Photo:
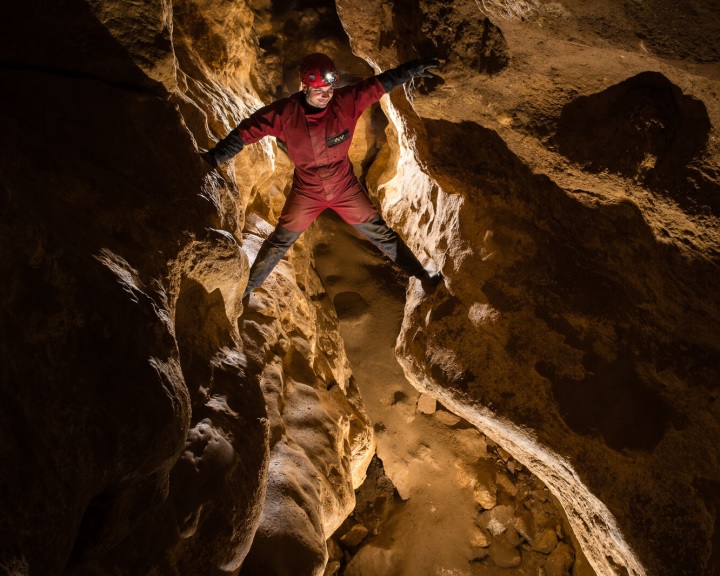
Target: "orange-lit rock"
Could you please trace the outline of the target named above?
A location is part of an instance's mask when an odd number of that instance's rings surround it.
[[[710,463],[718,454],[717,396],[718,304],[718,151],[717,47],[707,40],[720,29],[718,15],[705,10],[692,14],[670,3],[626,10],[614,1],[592,6],[576,3],[459,1],[441,5],[421,2],[401,19],[398,6],[380,2],[361,9],[375,16],[360,19],[357,3],[340,0],[338,8],[355,51],[382,69],[421,53],[434,52],[446,61],[437,77],[407,90],[411,105],[399,93],[386,109],[392,125],[383,157],[400,159],[380,167],[373,181],[390,222],[402,228],[414,247],[442,266],[448,289],[426,300],[411,285],[398,355],[419,387],[480,427],[547,483],[561,502],[597,573],[711,574],[718,570],[712,535],[716,521],[720,469]],[[469,43],[486,16],[485,35]],[[668,548],[661,543],[680,538],[684,544]]]
[[[3,359],[2,394],[2,506],[0,564],[20,573],[230,574],[238,572],[269,509],[265,494],[277,495],[276,450],[303,454],[293,480],[324,478],[305,504],[318,536],[301,549],[325,554],[325,539],[353,508],[355,486],[361,482],[372,451],[372,436],[351,382],[331,311],[316,311],[301,294],[292,273],[288,290],[305,308],[288,299],[272,311],[271,328],[286,337],[278,368],[300,394],[281,396],[287,422],[266,408],[267,375],[259,368],[267,342],[247,340],[238,323],[252,237],[241,238],[248,202],[271,221],[279,209],[272,195],[282,194],[290,169],[272,142],[250,148],[231,165],[212,173],[196,153],[262,102],[249,72],[267,78],[282,71],[254,67],[253,9],[245,4],[169,3],[133,7],[112,3],[77,3],[15,6],[1,21],[3,102],[0,170],[2,174],[2,275],[9,280],[2,292]],[[320,416],[315,425],[304,427],[307,408]],[[281,428],[291,434],[290,446],[274,433]],[[296,526],[291,536],[299,540],[306,533]]]
[[[239,299],[257,246],[278,219],[292,166],[274,141],[258,142],[218,171],[210,171],[197,156],[257,107],[297,89],[297,62],[304,53],[321,49],[334,54],[346,81],[421,55],[435,54],[445,60],[436,77],[399,90],[362,117],[352,155],[388,220],[425,261],[442,268],[446,285],[429,298],[411,281],[397,352],[409,379],[457,417],[428,417],[434,426],[476,425],[448,431],[462,456],[435,453],[420,436],[383,445],[387,473],[419,519],[411,496],[423,475],[447,473],[455,494],[477,498],[485,511],[467,519],[461,541],[474,565],[543,566],[548,575],[592,572],[602,575],[718,574],[717,524],[720,505],[718,362],[719,149],[718,46],[720,19],[713,4],[504,0],[298,2],[187,0],[134,4],[115,0],[50,2],[31,0],[6,7],[0,20],[0,322],[3,343],[0,391],[0,565],[20,574],[221,574],[322,573],[328,554],[325,542],[350,513],[374,448],[373,435],[338,332],[336,312],[312,267],[312,229],[244,309]],[[349,575],[412,567],[402,550],[376,546],[372,532],[349,563],[334,550],[333,561]],[[341,321],[364,322],[369,305],[359,292],[333,299]],[[416,419],[415,397],[391,393],[402,431]],[[554,498],[564,507],[569,525],[559,521]],[[532,471],[554,494],[533,485]],[[477,470],[478,458],[494,468]]]

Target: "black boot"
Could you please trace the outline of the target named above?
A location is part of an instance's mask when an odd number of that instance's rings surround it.
[[[432,273],[424,269],[423,273],[419,277],[423,290],[427,295],[432,294],[443,281],[444,279],[441,273],[439,272]]]
[[[386,224],[379,214],[374,218],[367,222],[353,226],[364,235],[401,268],[407,275],[420,279],[424,291],[429,294],[434,291],[443,279],[441,273],[431,273],[425,269],[421,263],[399,235]]]

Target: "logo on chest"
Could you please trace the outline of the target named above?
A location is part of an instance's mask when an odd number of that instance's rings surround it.
[[[349,129],[347,129],[340,134],[333,136],[326,139],[327,146],[330,148],[335,146],[349,139],[350,135]]]

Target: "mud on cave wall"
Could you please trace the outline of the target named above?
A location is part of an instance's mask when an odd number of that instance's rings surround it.
[[[274,221],[291,168],[271,143],[250,147],[227,169],[211,174],[195,156],[253,108],[291,88],[293,59],[310,49],[338,49],[333,37],[308,44],[323,31],[318,9],[298,18],[271,3],[161,2],[143,4],[74,1],[15,4],[2,19],[2,241],[3,293],[2,456],[2,562],[19,573],[104,573],[113,569],[165,573],[233,573],[249,551],[245,571],[278,571],[279,556],[264,553],[277,541],[289,541],[308,574],[325,562],[324,538],[347,513],[373,443],[334,326],[302,242],[254,309],[237,325],[248,262],[268,224],[245,213]],[[411,286],[398,352],[410,377],[504,445],[556,492],[599,574],[717,574],[717,332],[717,136],[716,49],[702,39],[717,37],[717,15],[709,5],[682,12],[667,3],[650,9],[622,3],[458,2],[337,3],[355,53],[382,69],[432,49],[447,60],[437,80],[416,85],[384,106],[391,123],[388,140],[368,178],[387,216],[447,277],[447,288],[431,299],[418,298]],[[297,502],[298,524],[288,525],[284,502]],[[348,57],[345,68],[360,76],[367,70]]]

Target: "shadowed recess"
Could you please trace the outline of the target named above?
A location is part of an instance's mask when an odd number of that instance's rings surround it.
[[[598,173],[606,170],[642,182],[656,191],[667,193],[682,206],[698,202],[710,207],[716,212],[720,209],[717,186],[691,169],[691,165],[706,149],[711,125],[705,105],[699,100],[685,94],[662,74],[655,72],[643,72],[601,92],[587,96],[582,96],[565,106],[560,117],[555,141],[561,153],[590,172]]]
[[[586,352],[582,362],[586,377],[582,380],[576,380],[558,375],[549,363],[539,362],[535,366],[539,373],[551,380],[553,392],[564,420],[576,433],[583,435],[600,434],[608,446],[619,451],[625,449],[652,450],[662,438],[670,416],[670,410],[658,393],[648,387],[637,373],[631,354],[622,354],[613,362],[606,362],[591,352]]]

